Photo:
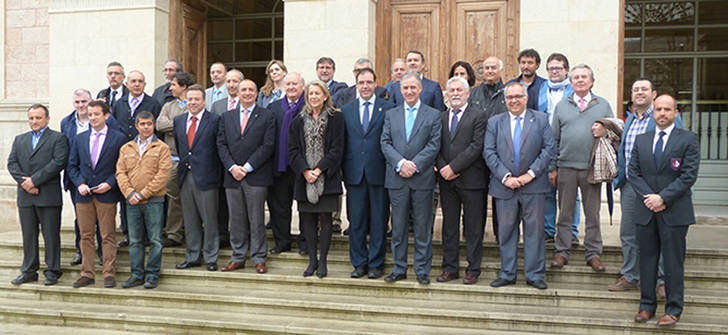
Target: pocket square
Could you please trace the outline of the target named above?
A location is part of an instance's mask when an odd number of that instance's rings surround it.
[[[670,163],[671,168],[675,171],[678,171],[680,168],[682,164],[682,159],[680,158],[671,158],[671,165]]]

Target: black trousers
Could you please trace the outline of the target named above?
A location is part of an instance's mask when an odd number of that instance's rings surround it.
[[[38,272],[39,266],[39,248],[38,241],[39,227],[41,228],[45,247],[45,261],[47,268],[44,272],[45,277],[51,279],[57,278],[61,276],[60,261],[61,245],[60,238],[61,216],[61,206],[56,206],[52,207],[24,206],[18,208],[23,240],[23,260],[21,268],[22,273],[31,274]]]
[[[293,197],[293,191],[295,174],[289,169],[274,178],[273,185],[268,188],[267,202],[270,213],[270,220],[275,242],[275,247],[282,250],[290,249],[292,241],[291,228]],[[301,232],[298,238],[298,243],[300,250],[305,251],[307,250],[304,237],[304,225],[300,223],[300,228]]]
[[[483,251],[482,245],[485,221],[486,206],[483,205],[487,190],[482,189],[464,189],[456,187],[450,182],[440,181],[440,187],[441,203],[443,216],[442,231],[443,257],[443,271],[455,274],[459,273],[459,252],[461,212],[462,213],[463,229],[466,245],[468,266],[466,272],[476,276],[480,276]]]

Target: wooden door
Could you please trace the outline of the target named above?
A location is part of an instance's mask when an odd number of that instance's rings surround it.
[[[170,3],[170,16],[169,23],[170,27],[169,44],[169,51],[170,57],[179,59],[183,65],[184,71],[189,72],[195,79],[196,83],[201,84],[204,88],[207,82],[206,50],[207,46],[206,20],[207,16],[207,8],[198,1],[178,0],[172,0]]]
[[[451,64],[459,60],[469,61],[472,65],[492,55],[499,56],[505,63],[504,81],[518,74],[517,58],[519,33],[518,29],[520,0],[380,0],[377,4],[377,35],[376,66],[380,85],[389,81],[391,62],[396,58],[404,58],[407,51],[413,49],[422,51],[426,58],[426,76],[445,85]]]

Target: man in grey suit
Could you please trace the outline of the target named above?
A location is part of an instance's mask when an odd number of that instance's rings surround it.
[[[539,289],[546,289],[545,276],[545,255],[544,222],[545,194],[549,191],[548,168],[555,151],[554,141],[552,131],[545,113],[526,108],[528,99],[527,90],[521,82],[511,82],[505,88],[506,104],[509,112],[496,115],[489,120],[484,141],[484,157],[491,172],[489,189],[497,207],[501,269],[497,279],[490,283],[491,287],[498,287],[515,284],[517,271],[517,258],[519,234],[519,225],[523,221],[524,241],[524,271],[529,285]]]
[[[428,285],[432,258],[433,190],[435,186],[434,163],[440,148],[441,127],[440,112],[420,101],[420,94],[422,90],[422,82],[418,73],[410,72],[403,76],[400,87],[404,103],[386,112],[381,141],[381,147],[387,163],[385,181],[385,186],[388,190],[392,208],[392,251],[395,262],[392,273],[385,278],[386,283],[406,279],[408,240],[408,226],[410,214],[413,218],[414,244],[414,269],[419,283]]]
[[[212,104],[211,111],[221,116],[224,112],[236,109],[239,102],[238,91],[239,84],[244,80],[244,76],[242,72],[236,69],[230,69],[225,76],[225,85],[228,93],[227,97],[221,99]]]
[[[23,259],[20,276],[10,282],[14,285],[18,285],[39,280],[37,272],[39,267],[38,252],[38,227],[41,226],[45,245],[45,260],[47,268],[44,272],[46,285],[55,285],[62,274],[60,267],[60,233],[62,197],[60,171],[66,167],[69,149],[66,138],[62,133],[49,129],[48,124],[50,119],[48,109],[40,104],[34,104],[28,110],[28,118],[31,131],[16,136],[8,160],[8,171],[17,183],[17,203],[23,238]]]

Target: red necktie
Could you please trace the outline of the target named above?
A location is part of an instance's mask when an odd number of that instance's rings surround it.
[[[191,124],[188,129],[187,136],[188,144],[191,149],[193,142],[195,136],[197,123],[197,118],[193,115],[191,119]]]
[[[236,105],[235,103],[235,99],[233,98],[229,98],[229,105],[228,110],[234,110]]]
[[[241,136],[244,135],[245,129],[246,126],[249,118],[249,114],[248,109],[244,108],[243,111],[243,117],[241,123]]]

